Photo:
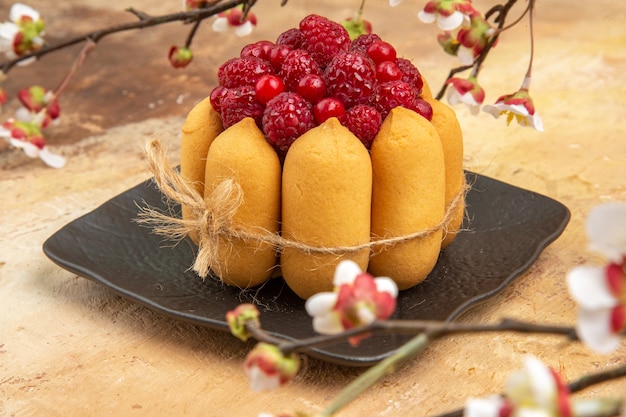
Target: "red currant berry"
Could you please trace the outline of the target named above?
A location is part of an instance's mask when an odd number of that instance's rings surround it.
[[[396,57],[396,51],[392,45],[384,41],[380,40],[372,43],[367,49],[367,55],[377,64],[386,61],[395,61]]]
[[[268,60],[274,69],[278,74],[286,57],[293,49],[293,48],[288,45],[279,44],[281,45],[275,45],[269,52],[269,56]]]
[[[317,123],[320,124],[332,117],[336,117],[341,123],[345,120],[346,112],[345,108],[342,102],[335,98],[327,97],[319,101],[314,107],[314,116]]]
[[[320,100],[325,97],[326,93],[326,86],[325,82],[321,76],[314,74],[307,74],[302,77],[298,83],[296,88],[296,92],[312,104],[316,103]]]
[[[433,110],[431,105],[427,101],[420,98],[416,98],[413,104],[412,110],[419,114],[431,122],[433,115]]]
[[[221,102],[223,97],[228,93],[228,89],[222,86],[218,86],[214,88],[210,94],[210,102],[214,110],[218,112],[219,113],[221,113]]]
[[[377,65],[376,70],[376,76],[378,81],[382,83],[383,82],[393,81],[401,79],[403,75],[399,68],[398,68],[394,62],[390,61],[384,61]]]
[[[261,76],[255,85],[255,94],[256,100],[263,104],[265,104],[274,97],[284,91],[284,85],[281,79],[273,75],[265,75]]]
[[[269,60],[269,55],[271,50],[274,46],[274,43],[266,40],[263,40],[244,46],[240,53],[240,57],[249,56],[254,56],[261,59],[265,60]]]

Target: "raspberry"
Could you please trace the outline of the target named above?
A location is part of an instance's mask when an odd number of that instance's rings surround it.
[[[372,61],[365,55],[359,52],[344,52],[336,55],[325,70],[324,77],[326,81],[327,91],[327,96],[335,97],[343,102],[345,107],[348,108],[358,104],[367,104],[371,103],[377,86],[376,75],[376,70]]]
[[[262,125],[262,117],[264,109],[263,105],[255,99],[255,89],[251,86],[245,85],[240,87],[228,90],[221,100],[221,118],[225,129],[247,117],[252,117],[260,128]]]
[[[379,86],[376,99],[376,108],[381,114],[384,119],[391,109],[400,106],[411,109],[413,109],[416,97],[414,90],[409,84],[403,81],[397,80],[398,81],[393,81],[382,83]]]
[[[300,49],[304,41],[304,35],[300,30],[296,28],[292,28],[280,34],[277,39],[276,42],[277,45],[285,45],[289,46],[293,49]]]
[[[210,102],[214,110],[215,110],[219,113],[221,113],[221,102],[223,97],[227,94],[229,90],[226,88],[222,86],[218,86],[214,88],[210,94]]]
[[[255,43],[249,44],[243,47],[240,53],[240,57],[249,56],[253,56],[265,60],[269,61],[269,52],[275,45],[271,42],[266,40],[262,40]]]
[[[268,140],[275,148],[280,155],[284,156],[292,143],[300,136],[315,126],[314,118],[311,104],[303,98],[297,94],[292,92],[283,92],[272,99],[268,102],[262,117],[262,122],[263,130]]]
[[[303,50],[292,50],[286,57],[281,68],[280,75],[284,83],[287,90],[292,92],[296,91],[299,82],[302,77],[307,74],[313,74],[322,76],[322,71],[316,61],[311,57],[309,53]]]
[[[402,58],[397,58],[395,62],[396,65],[403,74],[402,81],[406,82],[414,88],[416,97],[421,95],[423,85],[423,81],[420,73],[418,69],[414,66],[410,60]]]
[[[366,105],[357,105],[348,110],[344,124],[364,145],[368,149],[370,149],[372,143],[380,128],[382,121],[382,117],[379,111],[374,107]]]
[[[245,57],[233,58],[225,62],[218,70],[218,78],[220,85],[229,88],[239,87],[245,85],[254,85],[262,75],[274,74],[272,66],[268,62],[253,56],[247,56]]]
[[[322,68],[326,67],[333,57],[340,52],[347,51],[351,43],[349,35],[347,31],[343,26],[324,17],[313,14],[304,18],[300,23],[300,29],[304,36],[304,42],[301,47],[308,51],[311,55]]]
[[[353,51],[358,51],[366,54],[367,49],[370,45],[376,41],[380,41],[382,39],[376,34],[363,34],[354,39],[351,44],[350,49]]]

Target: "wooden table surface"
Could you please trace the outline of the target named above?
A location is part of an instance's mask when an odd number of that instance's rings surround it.
[[[219,415],[255,416],[260,412],[319,412],[341,388],[364,371],[311,359],[293,383],[278,391],[261,394],[250,391],[241,367],[250,346],[224,333],[176,321],[132,303],[97,284],[59,268],[43,255],[42,243],[64,225],[149,177],[141,147],[146,138],[157,136],[167,144],[172,163],[178,162],[179,132],[185,113],[214,86],[217,64],[236,54],[243,44],[262,38],[272,39],[312,11],[337,19],[349,16],[358,2],[292,1],[281,11],[278,0],[258,3],[259,27],[252,37],[243,39],[214,34],[204,25],[195,42],[195,62],[186,70],[170,69],[165,58],[170,45],[183,42],[187,31],[178,23],[105,38],[88,59],[61,100],[63,115],[60,125],[50,129],[49,148],[68,157],[67,167],[56,171],[5,146],[0,149],[1,229],[0,248],[0,416]],[[568,207],[573,217],[562,236],[545,250],[535,264],[503,292],[462,316],[462,322],[494,322],[504,316],[558,324],[574,324],[577,311],[567,292],[564,277],[569,269],[582,263],[600,263],[603,259],[588,251],[583,219],[593,206],[607,201],[626,201],[626,10],[623,0],[586,2],[538,1],[536,16],[536,51],[532,95],[545,124],[544,134],[495,119],[485,113],[473,118],[463,106],[456,109],[465,133],[465,168],[556,199]],[[626,348],[609,355],[597,355],[578,344],[551,337],[494,334],[455,336],[439,341],[381,381],[339,414],[343,416],[429,416],[460,407],[467,397],[501,392],[509,374],[520,367],[525,354],[534,354],[571,380],[625,361]],[[415,16],[420,2],[406,1],[393,10],[382,0],[367,5],[366,13],[377,32],[394,44],[403,56],[412,58],[435,89],[456,61],[440,52],[435,42],[436,28],[419,23]],[[49,40],[56,40],[132,18],[122,11],[128,2],[115,0],[53,2],[45,0],[36,3],[48,23]],[[525,24],[503,35],[480,76],[489,102],[520,87],[527,62],[528,39]],[[4,87],[12,90],[37,81],[53,88],[77,52],[77,48],[44,58],[38,65],[12,71]],[[588,389],[580,395],[625,395],[623,380]],[[155,14],[174,12],[178,6],[151,0],[141,2],[142,10]],[[16,105],[12,100],[1,114],[7,118]],[[492,2],[475,2],[483,10]],[[0,2],[3,13],[9,2]]]

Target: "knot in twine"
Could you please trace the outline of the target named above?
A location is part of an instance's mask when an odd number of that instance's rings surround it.
[[[380,249],[411,240],[426,237],[440,230],[445,230],[454,215],[457,206],[463,202],[467,187],[463,187],[447,207],[443,219],[433,227],[397,237],[384,238],[372,237],[369,242],[357,245],[326,247],[315,246],[284,238],[280,235],[258,227],[245,227],[237,225],[233,222],[234,216],[244,200],[243,189],[233,178],[223,179],[206,198],[196,189],[192,183],[170,166],[165,151],[157,139],[153,139],[146,144],[145,148],[150,170],[154,177],[154,181],[162,192],[169,200],[187,207],[190,215],[183,218],[161,212],[149,207],[141,207],[137,219],[138,223],[152,227],[153,232],[174,240],[181,240],[191,233],[198,234],[198,252],[192,269],[201,277],[205,279],[211,268],[219,277],[219,245],[230,244],[236,239],[246,239],[260,242],[272,246],[278,251],[284,248],[294,248],[308,253],[329,254],[343,254],[355,252],[365,249]]]

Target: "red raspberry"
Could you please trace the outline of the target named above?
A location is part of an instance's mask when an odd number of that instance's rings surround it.
[[[284,83],[287,90],[292,92],[296,91],[299,82],[302,77],[307,74],[313,74],[322,76],[322,71],[316,61],[311,57],[309,53],[303,50],[292,50],[286,57],[281,68],[280,75]]]
[[[304,42],[301,47],[308,51],[311,55],[322,68],[326,67],[333,57],[340,52],[347,51],[351,43],[349,35],[347,31],[343,26],[324,17],[313,14],[304,18],[300,23],[299,27],[304,36]]]
[[[315,126],[314,118],[311,104],[303,98],[297,94],[292,92],[283,92],[272,99],[268,102],[262,117],[262,122],[263,130],[268,140],[275,148],[281,157],[284,156],[291,145],[297,138]]]
[[[304,41],[304,35],[300,30],[296,28],[292,28],[280,34],[277,39],[276,42],[277,45],[285,45],[289,46],[293,49],[300,49]]]
[[[262,40],[255,43],[249,44],[243,47],[240,53],[240,57],[249,56],[253,56],[264,60],[269,61],[269,52],[275,45],[271,42],[266,40]]]
[[[245,85],[249,85],[253,86],[262,75],[270,75],[274,73],[272,66],[268,62],[253,56],[247,56],[245,57],[233,58],[225,62],[218,70],[218,78],[220,85],[229,88],[233,88]]]
[[[384,119],[391,109],[400,106],[411,109],[413,109],[416,97],[414,90],[409,84],[403,81],[398,80],[379,84],[376,100],[376,107]]]
[[[367,49],[370,45],[376,41],[380,41],[382,39],[376,34],[363,34],[354,39],[351,43],[350,49],[353,51],[358,51],[366,54]]]
[[[364,145],[368,149],[370,149],[372,143],[380,128],[382,121],[382,117],[379,111],[374,107],[366,105],[357,105],[348,110],[344,124]]]
[[[416,97],[421,95],[423,85],[423,81],[420,73],[418,69],[414,66],[410,60],[402,58],[397,58],[395,62],[396,66],[399,68],[403,75],[401,80],[406,82],[414,88]]]
[[[240,121],[246,117],[253,117],[258,126],[262,127],[262,118],[264,109],[263,105],[255,99],[255,89],[251,86],[245,85],[240,87],[228,90],[221,100],[221,118],[225,129]]]
[[[210,102],[214,110],[215,110],[219,113],[221,113],[221,102],[223,97],[227,94],[229,90],[226,88],[222,86],[218,86],[214,88],[210,94]]]
[[[327,96],[334,97],[342,101],[345,107],[348,108],[358,104],[367,104],[372,103],[377,86],[376,75],[376,70],[372,61],[365,55],[359,52],[342,52],[335,56],[329,64],[325,71],[324,76],[327,88]]]

